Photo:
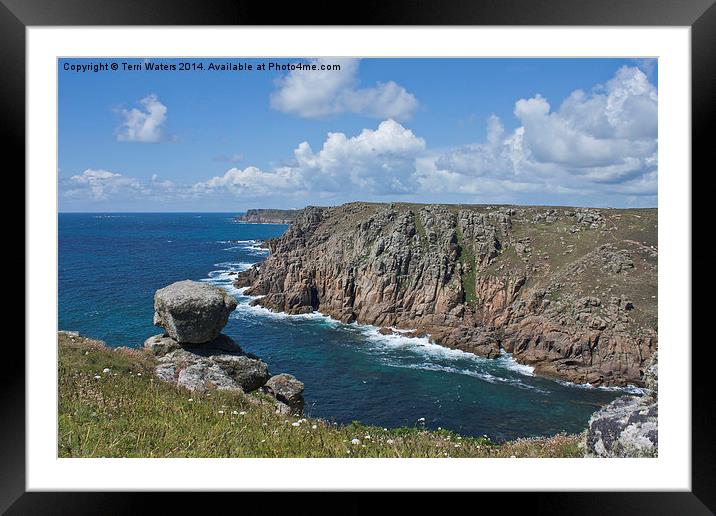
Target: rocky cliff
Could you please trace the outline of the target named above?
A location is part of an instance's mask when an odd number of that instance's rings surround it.
[[[270,257],[238,277],[235,285],[248,288],[247,294],[264,296],[254,302],[271,309],[295,314],[317,310],[345,322],[354,321],[431,336],[439,344],[489,357],[498,356],[503,350],[512,353],[516,361],[534,365],[538,373],[592,385],[640,385],[644,366],[657,347],[657,210],[584,209],[547,207],[349,203],[338,207],[301,209],[283,237],[269,241]]]
[[[252,209],[245,212],[247,213],[236,218],[237,221],[243,222],[263,224],[288,224],[293,221],[300,210],[265,209]]]

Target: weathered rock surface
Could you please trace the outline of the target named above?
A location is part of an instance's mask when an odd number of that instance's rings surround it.
[[[352,203],[330,208],[309,207],[301,210],[282,237],[268,241],[270,255],[265,261],[238,275],[235,286],[248,287],[247,294],[264,296],[254,302],[275,311],[297,314],[318,310],[344,322],[357,322],[414,331],[416,335],[430,335],[436,343],[490,357],[498,357],[501,349],[512,353],[517,361],[534,365],[538,373],[595,385],[642,385],[643,366],[657,348],[657,210],[578,209],[530,207]]]
[[[244,352],[239,345],[226,335],[219,333],[227,322],[229,313],[237,307],[236,300],[223,290],[206,284],[190,281],[181,281],[159,290],[155,293],[155,323],[165,328],[168,332],[147,338],[143,347],[157,358],[155,373],[159,379],[189,390],[201,392],[214,389],[229,390],[246,393],[257,390],[265,386],[270,377],[267,364],[254,355]],[[303,384],[290,375],[273,376],[274,382],[264,390],[275,396],[278,410],[288,407],[291,413],[303,413]]]
[[[168,336],[180,343],[198,344],[210,341],[218,336],[228,320],[228,316],[237,307],[237,301],[224,290],[209,284],[194,281],[187,280],[174,283],[157,291],[154,297],[154,315],[153,324],[165,329]]]
[[[161,379],[193,391],[203,391],[213,389],[229,389],[250,392],[264,385],[269,378],[267,365],[257,357],[244,353],[238,345],[227,336],[222,335],[207,343],[198,346],[184,347],[167,335],[157,335],[146,340],[144,347],[159,358],[155,373]]]
[[[655,457],[658,453],[658,408],[657,391],[658,375],[656,354],[645,371],[644,383],[647,387],[645,396],[622,396],[592,415],[588,424],[585,441],[586,456],[593,457]]]
[[[280,374],[271,377],[266,383],[265,389],[269,392],[280,402],[288,406],[290,413],[300,413],[303,411],[304,401],[303,396],[304,384],[298,380],[293,376],[289,374]]]

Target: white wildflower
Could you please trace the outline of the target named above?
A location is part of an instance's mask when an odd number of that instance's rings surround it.
[[[300,422],[297,421],[297,422],[292,423],[292,426],[297,427],[301,426],[300,425]]]
[[[353,445],[357,445],[360,444],[360,440],[356,438],[353,438],[351,441],[351,442]]]
[[[95,375],[94,378],[97,379],[101,379],[101,376],[99,375]]]
[[[224,414],[224,411],[223,410],[219,410],[218,413],[220,414]]]
[[[385,442],[388,442],[386,443],[390,445],[394,444],[394,440],[393,439],[389,439]]]
[[[313,424],[311,428],[315,430],[316,428],[317,430],[317,425]]]
[[[111,371],[110,368],[104,368],[102,372],[105,373],[109,373]]]
[[[245,411],[241,411],[240,410],[239,415],[245,415],[248,413]]]

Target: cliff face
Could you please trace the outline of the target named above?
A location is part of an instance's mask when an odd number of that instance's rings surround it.
[[[300,210],[263,209],[252,209],[247,211],[244,215],[235,218],[238,221],[251,223],[276,224],[288,224],[295,219]]]
[[[283,237],[269,241],[270,257],[237,278],[236,286],[249,286],[248,294],[265,296],[255,302],[272,310],[301,313],[317,310],[345,322],[354,321],[430,335],[436,343],[493,358],[505,349],[518,361],[534,365],[538,373],[595,385],[641,384],[642,367],[657,347],[657,210],[606,210],[562,208],[354,203],[331,208],[307,208],[299,212]]]

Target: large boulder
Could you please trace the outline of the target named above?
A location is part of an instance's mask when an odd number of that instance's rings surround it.
[[[228,316],[237,306],[237,301],[223,289],[204,283],[188,280],[174,283],[164,288],[157,290],[154,297],[154,313],[153,324],[164,328],[168,336],[181,344],[201,344],[215,339],[219,334],[228,321]]]
[[[654,398],[647,396],[638,397],[632,396],[622,396],[595,413],[590,419],[586,435],[586,457],[656,457],[658,453],[658,406]]]

